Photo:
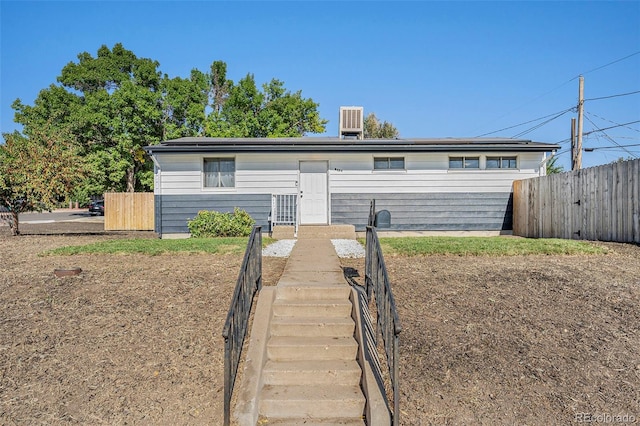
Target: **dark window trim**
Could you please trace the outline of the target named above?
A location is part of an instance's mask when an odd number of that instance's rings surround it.
[[[381,171],[406,170],[406,166],[405,157],[379,156],[381,157],[374,157],[373,162],[373,171]],[[377,163],[383,160],[386,160],[387,167],[381,168],[377,167]],[[402,160],[402,167],[392,167],[392,161],[397,161]]]
[[[236,181],[235,177],[236,173],[236,161],[235,157],[229,156],[221,156],[217,157],[203,157],[202,162],[202,180],[203,189],[208,190],[228,190],[235,189],[236,185]],[[219,167],[218,176],[218,186],[211,186],[207,185],[207,173],[212,173],[205,170],[205,164],[207,161],[211,162],[216,161],[219,163],[222,161],[233,161],[233,170],[232,174],[233,178],[232,185],[228,186],[222,186],[222,173],[221,167]]]
[[[449,170],[480,170],[480,156],[449,156]],[[467,158],[468,159],[472,159],[477,160],[479,166],[475,167],[466,167]],[[453,159],[462,160],[462,167],[451,167],[451,162]]]
[[[513,170],[518,169],[518,157],[513,155],[509,155],[507,156],[487,156],[486,159],[486,169],[492,170],[503,169],[508,169]],[[513,167],[503,167],[503,163],[504,159],[509,161],[514,160],[515,162],[515,166]],[[488,167],[488,163],[490,159],[496,160],[497,158],[498,162],[498,167]]]

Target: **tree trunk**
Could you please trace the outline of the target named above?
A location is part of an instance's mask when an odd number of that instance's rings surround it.
[[[11,230],[13,236],[16,236],[20,234],[19,227],[18,213],[16,211],[12,211],[12,219],[10,225]]]
[[[129,192],[135,192],[135,167],[132,167],[127,170],[127,186],[126,191]]]

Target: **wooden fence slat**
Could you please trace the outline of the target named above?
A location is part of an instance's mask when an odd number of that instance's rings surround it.
[[[154,230],[154,193],[105,193],[105,230]]]
[[[629,242],[640,243],[640,159],[636,159],[560,174],[515,181],[513,185],[514,214],[513,223],[514,235],[538,238],[578,238],[590,240]]]

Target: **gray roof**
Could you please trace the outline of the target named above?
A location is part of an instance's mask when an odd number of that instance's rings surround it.
[[[529,140],[501,138],[433,138],[389,139],[366,139],[362,140],[321,137],[283,138],[228,138],[187,137],[178,139],[163,141],[160,145],[148,146],[144,148],[148,153],[177,152],[218,152],[222,153],[253,152],[429,152],[477,152],[484,151],[548,152],[559,149],[560,145],[537,142]]]

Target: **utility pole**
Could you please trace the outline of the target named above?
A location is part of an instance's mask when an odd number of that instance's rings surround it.
[[[571,171],[576,170],[577,157],[576,134],[576,118],[571,118]]]
[[[584,77],[581,75],[579,78],[579,92],[578,107],[577,136],[577,140],[575,148],[576,158],[575,164],[573,165],[572,170],[577,170],[581,169],[582,157],[582,146],[583,124],[583,117],[584,95]]]

